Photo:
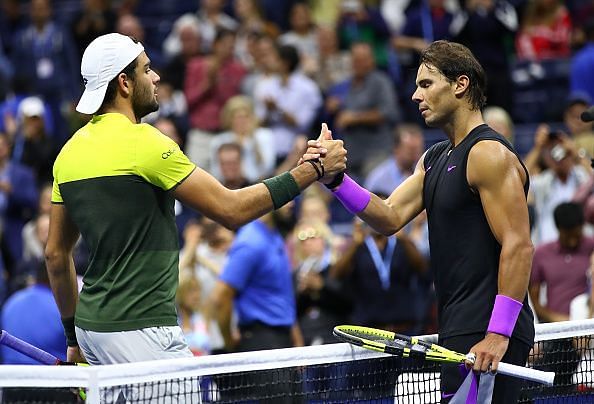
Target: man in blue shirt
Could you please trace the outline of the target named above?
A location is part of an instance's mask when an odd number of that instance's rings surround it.
[[[283,231],[292,228],[292,202],[239,229],[228,254],[228,260],[211,295],[212,306],[225,342],[225,349],[232,351],[250,351],[283,348],[303,345],[303,338],[296,320],[296,307],[290,263],[285,246]],[[297,384],[280,382],[271,387],[266,381],[267,374],[256,374],[242,377],[243,388],[238,388],[232,377],[222,376],[216,380],[222,394],[221,401],[234,402],[246,397],[282,397],[291,395],[292,389],[301,389]],[[279,381],[296,379],[291,369],[282,369],[277,376]],[[240,336],[233,333],[231,324],[232,312],[235,307]]]
[[[291,274],[291,266],[280,229],[290,220],[292,206],[287,206],[266,215],[260,219],[252,222],[240,229],[230,249],[227,263],[211,295],[213,306],[228,350],[245,351],[282,348],[302,345],[302,337],[296,322],[296,313],[295,298]],[[235,308],[240,334],[240,339],[233,336],[231,321],[233,308]]]
[[[50,287],[45,265],[41,263],[38,269],[35,284],[12,295],[3,306],[1,322],[3,328],[9,333],[43,350],[48,352],[62,360],[66,360],[66,339],[64,334],[59,312]],[[0,351],[3,364],[39,364],[37,361],[19,353],[1,344]]]

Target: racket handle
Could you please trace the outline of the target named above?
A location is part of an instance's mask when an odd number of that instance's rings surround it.
[[[45,365],[56,365],[60,363],[60,360],[53,355],[38,348],[22,340],[11,335],[3,329],[0,334],[0,343],[9,347]]]
[[[554,382],[555,372],[547,372],[521,366],[505,363],[500,362],[498,366],[498,373],[510,376],[517,377],[528,380],[536,382],[545,384],[551,386]]]

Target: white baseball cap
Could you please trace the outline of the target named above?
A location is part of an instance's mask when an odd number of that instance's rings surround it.
[[[45,112],[45,108],[42,100],[38,97],[34,96],[30,96],[23,99],[20,103],[18,107],[18,115],[21,119],[25,117],[43,117]]]
[[[140,42],[135,42],[128,36],[116,33],[112,33],[100,36],[90,43],[84,52],[81,64],[81,74],[86,87],[76,108],[77,111],[86,114],[94,114],[100,107],[103,102],[109,82],[113,79],[141,53],[145,50],[143,46]]]

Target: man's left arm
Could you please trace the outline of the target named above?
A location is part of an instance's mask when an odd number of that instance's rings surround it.
[[[471,150],[468,158],[467,175],[469,185],[479,193],[484,212],[492,232],[501,246],[498,277],[498,291],[488,329],[485,338],[469,350],[477,354],[474,369],[484,371],[491,370],[496,371],[499,362],[507,350],[509,339],[526,295],[530,276],[532,258],[534,250],[530,237],[528,210],[524,190],[526,174],[517,157],[501,143],[494,141],[483,141],[476,144]]]

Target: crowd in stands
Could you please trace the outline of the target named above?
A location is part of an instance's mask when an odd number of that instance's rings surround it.
[[[191,160],[233,190],[244,187],[297,165],[308,140],[317,136],[321,122],[327,122],[335,137],[345,140],[350,175],[378,195],[385,197],[412,173],[426,148],[446,137],[425,126],[412,99],[419,53],[433,40],[444,39],[465,43],[478,58],[488,75],[486,122],[509,140],[521,154],[531,177],[529,198],[533,241],[536,247],[529,293],[539,322],[592,317],[592,281],[594,254],[594,177],[590,162],[594,154],[594,129],[579,117],[594,101],[594,5],[586,0],[173,0],[0,0],[0,299],[3,328],[63,358],[66,349],[58,312],[49,292],[43,253],[48,231],[53,161],[66,140],[90,118],[73,110],[83,88],[80,67],[82,52],[95,37],[113,31],[139,38],[160,77],[158,89],[159,110],[143,118],[179,144]],[[235,233],[177,202],[175,208],[180,239],[180,282],[177,300],[180,324],[196,356],[245,349],[261,349],[334,342],[330,331],[337,323],[354,323],[410,334],[435,333],[436,323],[426,219],[422,215],[390,238],[377,233],[344,210],[323,187],[311,186],[275,220],[275,234],[264,234],[256,227],[238,241]],[[248,338],[262,326],[278,327],[275,317],[293,318],[290,340]],[[88,259],[84,240],[79,241],[76,252],[76,272],[82,277]],[[260,246],[265,253],[283,249],[277,260],[262,262],[254,238],[270,244]],[[1,349],[4,363],[26,363],[25,359]],[[254,296],[279,293],[265,298],[270,304],[254,304]],[[258,283],[264,276],[271,284]]]

